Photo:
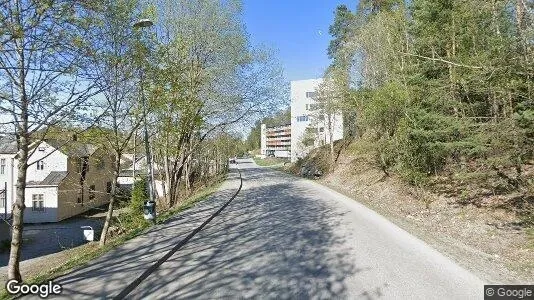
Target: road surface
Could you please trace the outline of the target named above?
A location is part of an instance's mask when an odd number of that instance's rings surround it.
[[[296,178],[271,169],[257,167],[251,160],[240,160],[238,165],[242,173],[242,189],[228,207],[184,246],[129,293],[128,299],[209,299],[232,298],[288,299],[483,299],[483,281],[433,249],[428,245],[357,202],[309,180]],[[213,197],[188,211],[96,260],[93,264],[58,279],[64,288],[62,297],[80,299],[115,297],[151,265],[224,203],[239,187],[238,173],[234,170],[229,179]]]

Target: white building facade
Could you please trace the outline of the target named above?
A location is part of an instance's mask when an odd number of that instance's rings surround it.
[[[15,200],[15,185],[12,183],[16,182],[18,172],[17,171],[17,160],[16,162],[17,146],[16,141],[8,138],[2,138],[0,141],[0,218],[4,218],[11,214],[12,204]]]
[[[315,109],[316,102],[314,99],[317,94],[317,89],[324,79],[321,78],[317,79],[312,79],[295,81],[291,81],[291,162],[294,162],[304,157],[313,149],[321,146],[330,143],[330,135],[333,141],[339,140],[343,138],[343,119],[341,113],[331,116],[326,115]]]
[[[121,170],[118,177],[117,181],[120,187],[126,190],[131,190],[135,181],[140,179],[142,177],[147,176],[147,163],[146,156],[144,155],[123,154],[121,161]],[[152,170],[154,177],[154,189],[156,197],[163,197],[165,185],[163,181],[157,179],[158,175],[165,171],[164,169],[157,164],[152,161]]]

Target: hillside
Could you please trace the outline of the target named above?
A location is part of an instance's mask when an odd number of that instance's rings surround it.
[[[404,229],[414,234],[440,251],[449,255],[465,267],[473,271],[490,282],[531,282],[534,277],[534,230],[530,218],[533,205],[531,195],[521,195],[520,189],[483,196],[480,180],[464,179],[460,185],[454,177],[440,176],[431,176],[428,184],[418,187],[408,183],[406,179],[393,172],[386,173],[379,167],[371,151],[367,151],[364,140],[344,145],[342,141],[336,144],[337,163],[333,172],[328,172],[328,151],[326,147],[317,149],[301,161],[291,166],[290,172],[298,174],[303,172],[324,184],[355,199],[380,213]],[[498,184],[500,174],[487,174],[488,179],[484,185]],[[532,175],[532,164],[523,165],[524,174]]]

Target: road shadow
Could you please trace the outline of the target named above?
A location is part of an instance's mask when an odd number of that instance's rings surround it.
[[[83,266],[73,272],[59,278],[55,281],[63,285],[62,298],[90,299],[97,298],[109,298],[117,294],[138,276],[168,251],[172,249],[178,242],[203,222],[238,190],[234,183],[223,187],[212,196],[207,199],[196,204],[190,209],[179,213],[164,223],[150,228],[139,236],[116,248],[91,262],[91,264]],[[229,179],[236,181],[236,173],[229,174]]]
[[[281,176],[281,173],[257,168],[247,168],[244,172],[244,180],[242,192],[238,196],[218,217],[193,239],[180,251],[174,255],[151,276],[128,296],[134,298],[217,299],[226,298],[265,298],[272,299],[347,298],[346,278],[366,269],[355,267],[348,255],[349,251],[342,251],[346,244],[343,237],[336,236],[335,231],[341,213],[320,202],[310,200],[313,191],[298,187],[291,182],[297,178]]]

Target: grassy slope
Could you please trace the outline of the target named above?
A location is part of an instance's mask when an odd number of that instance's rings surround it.
[[[430,187],[416,187],[409,184],[393,172],[388,176],[382,171],[376,162],[372,152],[367,149],[363,143],[355,142],[342,149],[339,142],[336,147],[340,154],[334,171],[322,177],[319,182],[361,202],[394,222],[401,227],[429,243],[435,248],[453,257],[465,267],[472,270],[480,276],[489,280],[505,282],[527,282],[534,277],[534,229],[523,223],[521,214],[501,206],[478,206],[466,203],[462,197],[439,193]],[[296,175],[302,165],[313,164],[322,170],[327,171],[328,149],[324,147],[314,151],[306,158],[295,165],[289,167],[285,170]]]
[[[279,158],[268,157],[264,159],[254,157],[253,159],[257,165],[262,166],[270,166],[282,164],[289,161],[287,159],[283,159]]]

